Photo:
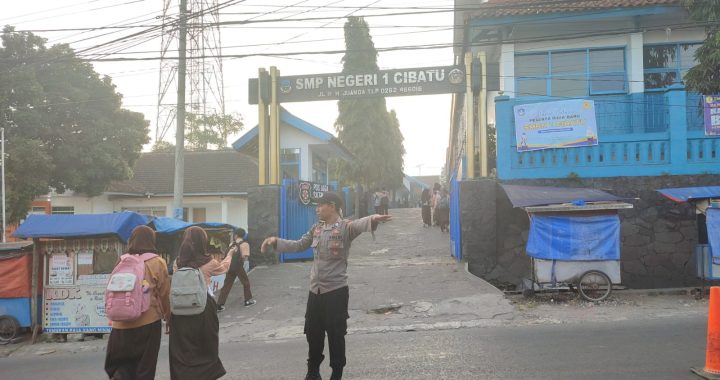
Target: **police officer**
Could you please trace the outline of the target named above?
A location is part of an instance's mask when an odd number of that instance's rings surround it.
[[[321,380],[319,368],[324,358],[323,352],[325,336],[327,332],[332,375],[330,380],[340,380],[346,363],[345,350],[345,336],[347,331],[348,305],[347,261],[352,240],[364,232],[375,231],[378,223],[391,220],[391,215],[373,215],[352,221],[343,219],[341,213],[342,204],[339,196],[332,192],[327,192],[318,200],[316,211],[319,221],[299,240],[294,241],[270,237],[263,242],[261,251],[266,252],[269,247],[275,247],[278,252],[297,252],[312,247],[314,258],[310,276],[310,289],[306,308],[304,332],[309,346],[307,363],[309,368],[305,380]]]

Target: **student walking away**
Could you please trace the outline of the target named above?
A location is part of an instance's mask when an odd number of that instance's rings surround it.
[[[438,223],[442,232],[449,231],[449,213],[450,209],[449,204],[449,194],[447,190],[443,189],[439,198],[438,201],[436,212],[438,216]]]
[[[380,214],[383,215],[388,215],[389,207],[389,194],[387,190],[383,189],[381,193],[381,207]]]
[[[196,226],[191,226],[185,231],[177,259],[174,265],[171,298],[171,317],[169,347],[170,375],[172,380],[215,380],[225,375],[226,371],[218,355],[219,345],[219,321],[217,315],[217,305],[209,293],[210,277],[227,272],[234,254],[228,254],[221,263],[214,259],[207,252],[208,239],[204,230]]]
[[[421,194],[421,212],[423,223],[423,227],[432,227],[431,214],[431,198],[430,191],[428,188],[424,188]]]
[[[433,224],[435,225],[439,225],[438,216],[439,216],[438,211],[438,204],[440,196],[441,185],[439,183],[435,183],[433,187],[432,198],[432,216]]]
[[[270,237],[264,240],[260,251],[265,252],[270,247],[275,247],[278,252],[297,252],[312,247],[314,259],[310,274],[310,289],[307,302],[304,331],[309,346],[307,363],[308,369],[305,380],[321,380],[319,368],[324,358],[323,354],[325,335],[327,333],[332,373],[331,380],[340,380],[346,363],[345,348],[345,337],[347,330],[349,292],[347,278],[347,266],[351,243],[361,233],[375,230],[379,222],[389,221],[392,217],[388,215],[372,215],[352,221],[341,219],[342,204],[339,196],[332,192],[327,192],[318,201],[316,211],[319,221],[299,240],[293,241]]]
[[[116,380],[142,380],[155,378],[156,368],[162,333],[162,320],[168,320],[170,308],[169,300],[170,282],[166,263],[157,253],[155,242],[155,232],[147,226],[138,226],[133,231],[129,240],[128,251],[114,269],[107,287],[106,296],[106,314],[112,322],[112,328],[108,342],[104,367],[109,378]],[[127,299],[134,300],[132,304],[126,302]]]
[[[217,301],[218,305],[218,312],[223,311],[228,296],[231,290],[236,277],[240,280],[244,291],[244,306],[253,306],[256,302],[252,296],[249,278],[243,264],[249,260],[250,251],[250,247],[248,242],[244,240],[246,233],[245,229],[239,228],[235,230],[234,240],[231,244],[228,251],[228,255],[232,255],[231,263]]]
[[[377,189],[376,188],[373,194],[373,200],[374,210],[375,214],[382,214],[382,205],[381,201],[382,197],[382,193]]]

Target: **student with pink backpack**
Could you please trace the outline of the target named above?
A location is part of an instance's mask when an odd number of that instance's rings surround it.
[[[105,295],[105,308],[107,317],[113,322],[106,352],[105,370],[111,380],[133,379],[137,380],[154,379],[162,332],[161,319],[167,321],[170,313],[169,295],[170,291],[170,281],[166,263],[157,253],[155,245],[155,232],[147,226],[138,226],[133,231],[129,240],[128,252],[123,255],[110,276]]]

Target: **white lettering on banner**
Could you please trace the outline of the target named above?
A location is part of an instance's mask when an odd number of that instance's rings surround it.
[[[324,79],[320,77],[312,77],[310,78],[300,78],[296,80],[296,88],[301,90],[304,89],[314,89],[319,88],[324,84]]]
[[[413,84],[420,83],[439,82],[444,81],[445,77],[445,69],[435,69],[433,70],[407,71],[403,71],[397,72],[393,75],[393,80],[395,84]]]
[[[327,76],[327,84],[328,88],[358,87],[373,86],[377,86],[377,74],[358,74],[354,75],[347,75]]]

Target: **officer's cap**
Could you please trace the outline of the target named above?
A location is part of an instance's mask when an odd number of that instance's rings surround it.
[[[318,204],[331,204],[337,208],[335,209],[342,209],[343,207],[341,199],[335,192],[325,192],[322,197],[318,198],[317,201]]]

